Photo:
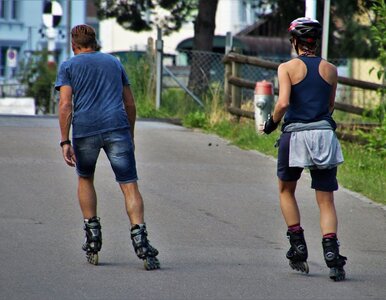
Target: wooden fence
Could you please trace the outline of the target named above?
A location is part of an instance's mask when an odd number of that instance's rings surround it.
[[[257,83],[240,77],[240,69],[242,64],[247,64],[272,70],[277,70],[279,63],[263,60],[255,57],[247,56],[236,53],[230,53],[224,57],[223,62],[225,64],[224,97],[225,106],[228,112],[238,117],[242,117],[254,119],[254,111],[241,110],[241,88],[250,89],[254,89],[256,84]],[[381,88],[386,88],[386,86],[370,82],[363,81],[340,76],[338,78],[338,83],[348,86],[375,91]],[[358,115],[363,115],[366,111],[364,108],[342,103],[335,102],[335,109],[341,111]],[[339,136],[345,139],[359,142],[363,142],[361,139],[349,134],[338,133]],[[278,96],[278,89],[274,87],[274,94]],[[340,129],[347,127],[343,124],[339,124]],[[374,126],[372,123],[369,128]]]

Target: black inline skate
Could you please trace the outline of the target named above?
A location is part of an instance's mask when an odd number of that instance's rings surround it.
[[[347,258],[339,254],[339,243],[336,237],[334,238],[323,238],[322,243],[324,255],[325,260],[327,265],[330,269],[329,277],[335,281],[340,281],[345,280],[345,271],[343,267],[346,263]]]
[[[286,255],[286,258],[289,259],[289,264],[292,269],[308,274],[309,272],[309,267],[307,263],[308,253],[307,246],[304,238],[303,229],[296,232],[287,231],[287,237],[289,240],[291,246]]]
[[[94,217],[84,221],[85,241],[82,248],[86,253],[87,260],[90,264],[97,265],[98,263],[98,253],[101,249],[102,245],[102,235],[100,221],[99,217]]]
[[[148,233],[147,232],[145,223],[140,225],[134,225],[131,229],[131,238],[133,246],[137,256],[144,261],[144,266],[146,270],[154,270],[160,268],[160,263],[156,256],[159,254],[158,250],[150,245],[149,241],[147,238]]]

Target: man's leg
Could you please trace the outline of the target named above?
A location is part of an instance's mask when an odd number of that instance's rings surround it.
[[[132,225],[139,224],[144,224],[144,205],[142,197],[139,191],[137,182],[133,182],[131,183],[120,183],[120,187],[124,195],[127,214],[129,218]]]
[[[84,177],[78,176],[78,197],[80,206],[84,219],[90,219],[93,217],[97,216],[97,198],[94,186],[94,177]]]
[[[137,182],[132,182],[130,183],[120,183],[119,185],[125,198],[126,211],[132,225],[139,224],[144,224],[144,209],[143,200],[140,192],[139,191]]]
[[[154,270],[160,268],[160,263],[157,257],[158,253],[159,253],[157,249],[150,245],[149,241],[147,238],[148,235],[145,223],[144,222],[144,206],[142,197],[139,191],[137,181],[132,183],[120,183],[120,186],[125,198],[126,211],[131,223],[131,229],[130,234],[133,246],[136,253],[139,258],[144,260],[144,265],[146,270]]]

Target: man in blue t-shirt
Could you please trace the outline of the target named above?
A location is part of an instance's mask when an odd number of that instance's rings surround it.
[[[87,25],[78,25],[71,30],[72,48],[75,56],[61,64],[57,77],[55,88],[60,91],[59,114],[59,121],[61,133],[61,144],[64,161],[70,166],[75,167],[78,175],[78,195],[80,206],[84,219],[84,226],[86,238],[83,247],[89,262],[93,264],[98,264],[98,254],[102,245],[102,237],[100,220],[97,216],[97,198],[94,185],[94,174],[97,160],[101,149],[105,151],[124,196],[127,213],[131,223],[131,237],[134,249],[139,258],[143,259],[147,270],[158,269],[160,265],[157,257],[158,251],[148,243],[146,226],[144,220],[144,209],[143,200],[138,188],[136,165],[134,151],[134,129],[136,117],[136,109],[128,78],[122,65],[115,57],[97,51],[98,47],[95,30]],[[72,143],[69,136],[72,125]]]

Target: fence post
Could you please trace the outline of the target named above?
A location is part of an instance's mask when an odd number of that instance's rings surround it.
[[[232,66],[230,62],[228,62],[225,64],[224,83],[224,105],[226,110],[230,105],[231,103],[231,95],[232,91],[231,90],[231,86],[228,81],[230,76],[232,75]]]
[[[241,108],[241,90],[238,86],[232,85],[231,88],[231,106],[237,108]],[[241,65],[236,62],[232,61],[232,68],[231,66],[232,71],[231,72],[233,77],[241,77],[240,74]],[[235,49],[234,52],[239,53],[241,53],[241,49]]]

